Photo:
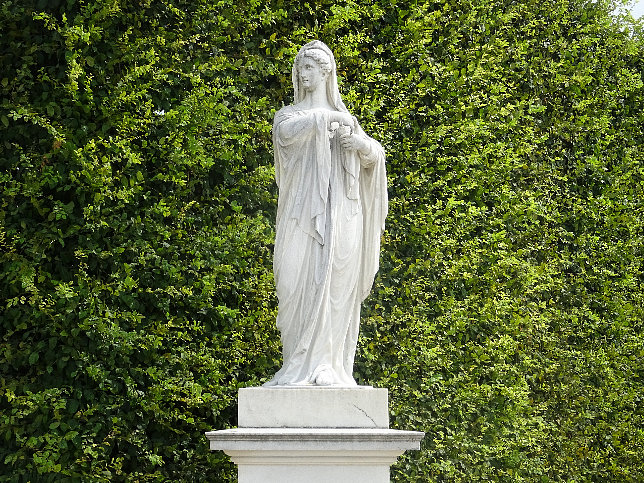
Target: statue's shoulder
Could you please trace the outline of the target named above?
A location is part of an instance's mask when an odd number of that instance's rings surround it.
[[[292,117],[298,110],[292,105],[288,105],[283,107],[275,113],[274,118],[274,125],[278,124]]]
[[[286,105],[276,112],[275,116],[277,117],[277,116],[286,114],[290,114],[298,110],[296,108],[294,105]]]

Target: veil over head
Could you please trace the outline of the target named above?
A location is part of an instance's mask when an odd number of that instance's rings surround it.
[[[314,40],[304,45],[299,51],[293,64],[292,73],[292,80],[294,88],[294,103],[297,104],[304,100],[305,92],[300,83],[298,72],[298,62],[302,60],[306,51],[310,49],[319,49],[323,51],[329,56],[332,71],[328,74],[326,82],[327,98],[329,103],[337,110],[343,112],[348,112],[341,98],[337,82],[337,74],[336,65],[333,53],[326,44],[318,40]]]

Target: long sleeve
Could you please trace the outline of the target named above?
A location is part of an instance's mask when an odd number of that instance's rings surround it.
[[[273,133],[275,152],[275,174],[280,194],[278,204],[278,222],[285,216],[296,219],[302,230],[323,244],[327,213],[329,179],[331,171],[331,155],[327,128],[328,114],[322,110],[301,111],[289,106],[280,110],[276,115],[274,121]]]

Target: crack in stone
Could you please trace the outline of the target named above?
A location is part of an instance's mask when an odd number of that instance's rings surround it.
[[[374,419],[369,416],[366,411],[354,404],[352,404],[354,408],[355,408],[361,412],[369,419],[370,419],[373,424],[374,427],[377,427],[377,425]]]

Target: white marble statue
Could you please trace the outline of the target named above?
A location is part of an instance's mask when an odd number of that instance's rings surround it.
[[[274,273],[279,303],[277,321],[283,345],[283,366],[265,386],[304,385],[333,386],[356,386],[352,373],[358,335],[361,303],[370,291],[379,263],[380,240],[387,211],[385,153],[380,143],[365,134],[355,118],[346,109],[338,90],[334,55],[324,43],[314,40],[301,48],[293,64],[294,104],[283,108],[275,115],[273,130],[275,174],[279,192],[274,260]]]

